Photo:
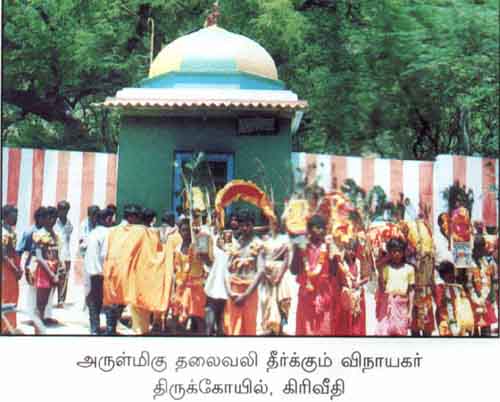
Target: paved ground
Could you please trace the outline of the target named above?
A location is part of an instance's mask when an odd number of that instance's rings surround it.
[[[70,274],[67,298],[64,308],[55,308],[55,295],[52,295],[52,310],[46,309],[46,317],[51,317],[60,323],[56,325],[48,325],[46,328],[46,335],[89,335],[89,323],[88,314],[84,302],[84,288],[81,273],[76,269],[72,270]],[[28,323],[32,318],[32,314],[34,302],[34,295],[33,291],[23,279],[20,283],[20,294],[18,307],[29,314],[18,313],[18,328],[25,334],[32,335],[35,331],[34,327]],[[118,328],[119,332],[126,335],[133,335],[132,330],[119,323]],[[103,313],[101,316],[101,325],[105,326],[105,317]]]
[[[51,316],[59,322],[56,325],[50,324],[46,326],[46,335],[89,335],[88,312],[83,310],[82,307],[73,303],[68,303],[62,308],[54,308]],[[21,319],[19,328],[24,334],[33,335],[35,331],[34,327],[29,324],[30,317],[28,315],[20,314],[18,320]],[[126,335],[132,335],[133,333],[131,329],[119,323],[118,328],[119,333]],[[101,316],[101,326],[104,327],[105,323],[105,317],[103,313]]]
[[[78,275],[70,279],[70,284],[68,296],[68,301],[63,308],[52,308],[52,312],[49,312],[47,316],[51,317],[57,320],[60,324],[47,326],[46,331],[46,335],[89,335],[89,331],[88,312],[84,306],[83,286],[78,282]],[[292,289],[292,299],[289,323],[284,329],[285,333],[289,335],[294,335],[295,325],[295,315],[297,303],[297,298],[298,286],[292,277],[290,281]],[[375,306],[373,294],[366,291],[367,325],[367,335],[374,335],[376,322],[375,319]],[[29,311],[30,305],[28,287],[26,283],[21,282],[21,286],[20,301],[19,305],[21,309]],[[25,334],[34,334],[35,331],[33,327],[26,322],[30,319],[30,315],[19,314],[19,329]],[[117,330],[121,335],[133,335],[133,330],[119,322]],[[177,334],[173,329],[167,333],[170,335],[185,335],[182,331],[177,330]],[[103,313],[101,316],[101,327],[105,327],[105,317]],[[126,310],[123,317],[128,318]],[[173,328],[174,326],[171,322],[169,327]]]
[[[52,311],[46,315],[57,320],[60,324],[47,326],[46,331],[46,335],[88,335],[89,331],[88,312],[84,306],[83,286],[77,282],[78,277],[70,278],[70,284],[68,296],[68,301],[63,308],[57,308],[53,306]],[[284,329],[285,333],[289,335],[294,335],[295,325],[295,315],[297,303],[297,298],[298,286],[292,276],[290,282],[292,289],[292,299],[289,323]],[[28,285],[21,281],[20,301],[19,306],[26,311],[30,311],[30,297]],[[35,330],[28,322],[30,319],[30,315],[20,314],[18,320],[20,322],[19,329],[25,334],[34,334]],[[367,314],[367,332],[373,335],[375,326],[374,314]],[[133,335],[133,331],[128,327],[120,323],[117,329],[120,334],[127,335]],[[374,304],[372,295],[367,292],[367,307],[368,311],[374,311]],[[104,327],[105,323],[105,316],[101,313],[101,326]],[[176,333],[172,330],[168,334],[172,335]],[[181,331],[177,330],[177,334],[182,335]],[[123,317],[128,318],[126,311]],[[172,323],[169,327],[173,327]]]

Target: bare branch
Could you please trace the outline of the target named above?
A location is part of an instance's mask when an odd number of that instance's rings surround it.
[[[23,113],[32,113],[50,122],[62,122],[68,130],[73,136],[82,137],[88,132],[83,122],[73,116],[67,104],[62,97],[57,97],[52,101],[39,97],[32,91],[24,91],[12,89],[3,89],[3,100],[22,109]]]

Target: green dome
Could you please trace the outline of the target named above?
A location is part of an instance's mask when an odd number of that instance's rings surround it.
[[[244,36],[232,33],[214,25],[197,31],[179,38],[175,40],[162,49],[151,65],[149,73],[149,79],[172,72],[189,73],[245,73],[273,80],[278,80],[278,76],[276,66],[272,58],[264,48],[254,41]]]

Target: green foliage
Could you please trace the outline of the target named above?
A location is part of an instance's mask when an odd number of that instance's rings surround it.
[[[280,78],[311,105],[293,139],[294,151],[358,155],[373,151],[384,157],[430,159],[441,153],[476,154],[498,157],[499,5],[496,0],[225,0],[220,2],[221,14],[219,25],[229,30],[253,38],[269,51],[278,66]],[[131,86],[147,76],[150,51],[150,18],[155,19],[154,53],[176,38],[201,27],[213,0],[87,0],[8,0],[3,3],[3,138],[10,145],[116,151],[120,121],[117,114],[91,106],[124,87]]]
[[[387,207],[387,196],[382,188],[378,185],[373,187],[367,192],[363,189],[352,179],[347,179],[341,187],[341,191],[348,197],[354,208],[354,210],[350,215],[350,219],[366,229],[370,226],[371,222],[383,217]]]
[[[408,158],[429,159],[440,153],[498,155],[498,2],[489,2],[479,5],[469,1],[379,1],[370,12],[374,17],[368,30],[372,32],[366,62],[368,80],[377,96],[370,115],[373,137],[377,143],[381,135],[388,139],[382,143],[388,148],[373,145],[383,155]],[[395,153],[398,148],[388,144],[391,139],[398,147],[404,145],[401,154]]]

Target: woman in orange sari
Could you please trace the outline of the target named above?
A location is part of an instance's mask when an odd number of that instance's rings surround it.
[[[17,209],[11,205],[7,205],[2,208],[2,269],[1,273],[2,285],[2,300],[1,298],[2,305],[12,303],[17,304],[19,295],[19,287],[18,282],[21,277],[23,272],[19,267],[17,255],[15,251],[16,241],[16,235],[14,228],[17,222]],[[16,312],[5,314],[6,319],[12,328],[15,329],[17,325],[17,321]],[[2,318],[1,323],[1,333],[6,334],[11,332]]]

